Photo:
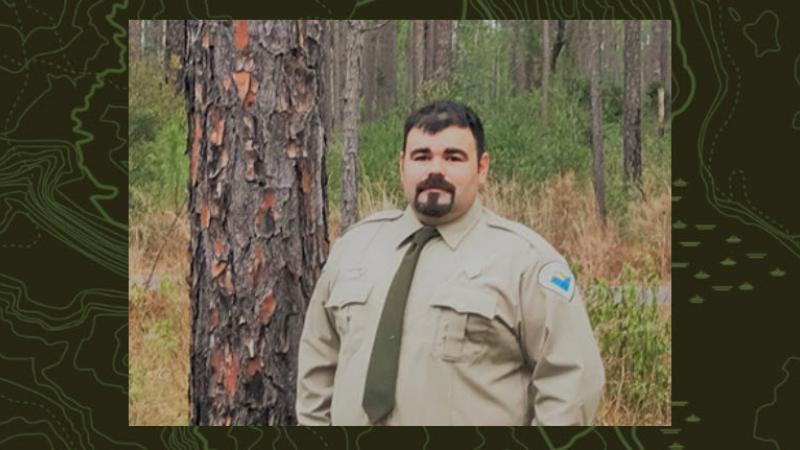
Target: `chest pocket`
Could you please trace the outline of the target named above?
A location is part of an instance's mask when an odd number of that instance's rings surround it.
[[[460,362],[472,360],[482,354],[494,341],[499,327],[501,327],[497,299],[480,291],[466,287],[448,287],[431,300],[431,304],[438,314],[437,323],[433,346],[433,355],[443,360],[451,362]]]
[[[335,283],[328,300],[324,305],[333,315],[337,332],[340,338],[340,356],[345,359],[352,355],[358,349],[363,337],[363,330],[367,321],[367,301],[373,285],[370,281],[355,279],[340,280]]]

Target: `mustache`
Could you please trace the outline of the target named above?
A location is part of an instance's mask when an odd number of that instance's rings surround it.
[[[454,193],[455,189],[454,185],[446,181],[442,175],[431,175],[425,180],[417,185],[416,190],[417,195],[423,191],[427,189],[439,189],[450,193]]]

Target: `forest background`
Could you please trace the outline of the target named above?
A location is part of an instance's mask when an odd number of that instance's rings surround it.
[[[323,78],[329,82],[320,101],[325,129],[329,240],[333,243],[348,224],[381,209],[404,207],[395,160],[402,144],[402,123],[413,108],[434,99],[449,98],[469,104],[483,120],[492,161],[489,182],[481,194],[483,205],[540,233],[570,261],[578,279],[603,356],[608,380],[598,419],[599,425],[665,425],[670,423],[671,369],[671,228],[682,224],[671,224],[670,61],[670,25],[664,21],[390,21],[340,21],[325,23]],[[130,376],[129,421],[131,425],[188,425],[188,398],[190,321],[189,304],[190,226],[187,211],[188,174],[186,101],[183,93],[184,21],[131,21],[129,28],[129,164]],[[357,190],[353,192],[347,179],[347,150],[355,137],[358,158],[354,159]],[[345,98],[355,95],[357,108],[344,108]]]

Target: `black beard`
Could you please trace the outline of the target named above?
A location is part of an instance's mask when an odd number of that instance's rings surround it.
[[[421,193],[417,194],[415,201],[415,210],[419,213],[431,217],[439,218],[450,212],[453,206],[455,193],[451,192],[450,202],[446,204],[439,204],[438,201],[440,194],[439,192],[429,192],[428,195],[427,202],[422,202],[418,199]]]

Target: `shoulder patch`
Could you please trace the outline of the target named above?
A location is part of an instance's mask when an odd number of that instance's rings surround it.
[[[551,290],[557,293],[568,301],[572,300],[575,288],[575,278],[568,266],[564,262],[556,261],[545,264],[540,270],[538,277],[538,281],[543,287]]]

